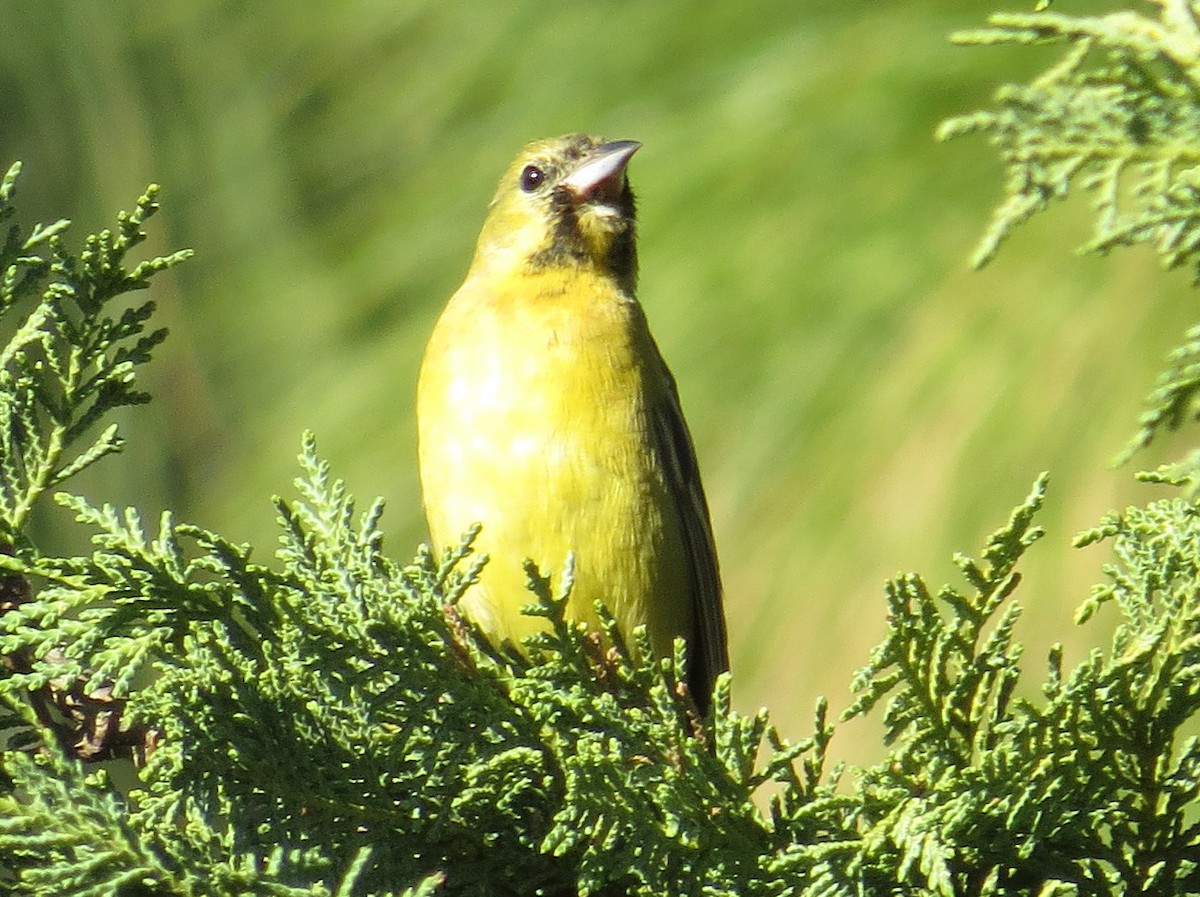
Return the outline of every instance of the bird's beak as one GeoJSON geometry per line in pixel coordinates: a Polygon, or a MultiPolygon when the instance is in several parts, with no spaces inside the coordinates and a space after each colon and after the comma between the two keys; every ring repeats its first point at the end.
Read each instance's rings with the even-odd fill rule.
{"type": "Polygon", "coordinates": [[[632,155],[643,145],[635,140],[619,140],[604,143],[594,148],[581,162],[578,167],[560,182],[570,193],[577,204],[593,200],[604,202],[615,202],[623,193],[625,186],[625,169],[632,155]]]}

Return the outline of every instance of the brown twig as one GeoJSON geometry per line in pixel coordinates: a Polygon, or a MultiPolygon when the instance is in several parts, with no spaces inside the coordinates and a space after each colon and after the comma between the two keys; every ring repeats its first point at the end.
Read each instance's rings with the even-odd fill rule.
{"type": "MultiPolygon", "coordinates": [[[[78,760],[86,762],[123,758],[142,766],[162,736],[158,729],[143,723],[132,724],[123,718],[127,699],[113,696],[111,682],[86,692],[87,673],[72,679],[56,679],[27,694],[27,699],[40,725],[51,732],[64,752],[78,760]]],[[[0,577],[0,614],[8,613],[31,600],[33,595],[29,580],[17,573],[2,573],[0,577]]],[[[25,674],[33,672],[35,659],[30,651],[21,650],[4,656],[3,660],[13,673],[25,674]]],[[[65,660],[61,649],[52,649],[43,659],[51,663],[65,660]]],[[[0,553],[14,555],[13,547],[0,541],[0,553]]]]}

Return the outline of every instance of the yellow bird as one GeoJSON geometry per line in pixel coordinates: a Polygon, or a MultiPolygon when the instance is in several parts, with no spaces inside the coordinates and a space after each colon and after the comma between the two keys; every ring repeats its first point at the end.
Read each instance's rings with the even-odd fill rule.
{"type": "Polygon", "coordinates": [[[636,291],[637,266],[634,201],[625,168],[641,144],[630,140],[608,142],[578,134],[530,143],[505,172],[490,206],[466,279],[446,306],[430,338],[420,373],[417,403],[420,473],[426,514],[435,547],[453,546],[473,523],[483,524],[476,546],[490,557],[479,582],[462,597],[463,612],[494,639],[518,641],[545,623],[519,611],[532,600],[521,564],[529,557],[545,572],[560,571],[569,553],[575,553],[575,581],[566,616],[598,629],[593,602],[602,599],[625,634],[644,623],[655,653],[668,656],[677,635],[689,640],[689,689],[701,708],[706,708],[715,676],[728,668],[727,641],[716,552],[693,446],[680,406],[676,385],[649,331],[636,291]]]}

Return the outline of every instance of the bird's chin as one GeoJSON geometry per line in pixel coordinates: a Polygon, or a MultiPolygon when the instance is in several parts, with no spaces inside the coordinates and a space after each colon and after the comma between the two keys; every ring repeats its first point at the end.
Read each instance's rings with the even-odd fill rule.
{"type": "Polygon", "coordinates": [[[615,201],[607,201],[597,198],[580,208],[580,216],[594,216],[598,221],[607,222],[613,222],[609,226],[619,230],[619,220],[628,216],[618,207],[615,201]]]}
{"type": "Polygon", "coordinates": [[[626,214],[610,205],[595,203],[589,203],[578,209],[577,215],[578,229],[594,258],[607,259],[614,244],[620,236],[626,234],[632,226],[632,222],[626,214]]]}
{"type": "Polygon", "coordinates": [[[613,236],[627,231],[631,225],[627,212],[610,203],[592,201],[577,208],[577,218],[581,231],[590,239],[604,235],[613,236]]]}

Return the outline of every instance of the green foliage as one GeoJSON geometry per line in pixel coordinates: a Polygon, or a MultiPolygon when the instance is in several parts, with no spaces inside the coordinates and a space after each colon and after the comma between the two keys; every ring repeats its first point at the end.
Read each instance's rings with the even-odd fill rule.
{"type": "Polygon", "coordinates": [[[1094,236],[1084,249],[1095,252],[1140,242],[1152,243],[1170,267],[1189,265],[1200,271],[1200,225],[1196,138],[1200,131],[1200,112],[1195,105],[1200,38],[1196,7],[1187,0],[1157,0],[1160,16],[1155,20],[1127,10],[1100,16],[1070,16],[1047,12],[991,15],[988,28],[957,33],[953,39],[960,44],[1066,44],[1063,56],[1028,84],[1007,84],[996,93],[997,108],[946,120],[938,133],[945,139],[981,131],[998,147],[1008,171],[1007,197],[973,258],[979,266],[993,258],[1002,240],[1019,224],[1077,186],[1093,194],[1097,213],[1094,236]]]}
{"type": "MultiPolygon", "coordinates": [[[[77,257],[65,249],[61,238],[71,222],[62,219],[48,226],[37,225],[26,235],[17,223],[10,223],[0,253],[0,322],[12,332],[0,353],[0,434],[0,544],[13,543],[23,529],[36,498],[122,445],[115,425],[110,425],[88,443],[80,442],[98,420],[117,407],[148,402],[148,395],[135,387],[135,368],[149,360],[153,349],[167,336],[164,329],[145,331],[155,305],[150,301],[109,316],[111,304],[118,296],[148,287],[151,276],[191,256],[185,251],[141,262],[128,272],[124,266],[125,255],[145,238],[140,227],[157,209],[157,187],[151,185],[131,213],[120,213],[115,231],[105,230],[85,238],[83,250],[77,257]],[[12,328],[8,321],[25,309],[22,301],[40,291],[40,301],[12,328]]],[[[20,164],[11,166],[0,185],[0,225],[14,217],[13,197],[20,164]]]]}
{"type": "MultiPolygon", "coordinates": [[[[996,108],[948,119],[938,129],[941,139],[982,132],[997,147],[1007,171],[1006,194],[973,258],[975,265],[987,264],[1013,229],[1056,200],[1082,190],[1092,196],[1095,213],[1093,237],[1081,248],[1086,252],[1107,252],[1115,247],[1143,244],[1153,247],[1167,268],[1189,266],[1200,281],[1200,50],[1200,6],[1190,0],[1151,0],[1159,14],[1154,18],[1124,9],[1097,16],[1070,16],[1041,10],[1025,14],[993,14],[987,28],[957,33],[953,39],[962,44],[1065,45],[1062,56],[1029,83],[1004,85],[995,93],[996,108]]],[[[1125,461],[1162,431],[1200,415],[1200,366],[1197,362],[1197,328],[1193,328],[1174,352],[1149,399],[1139,430],[1117,460],[1125,461]]],[[[1200,473],[1200,456],[1192,455],[1172,467],[1175,474],[1193,479],[1200,473]]]]}
{"type": "Polygon", "coordinates": [[[1079,539],[1079,545],[1111,538],[1117,561],[1079,613],[1083,622],[1108,600],[1119,604],[1123,617],[1107,653],[1096,649],[1071,672],[1062,670],[1061,647],[1052,650],[1041,702],[1016,698],[1020,646],[1012,640],[1019,605],[1006,604],[1019,579],[1013,567],[1025,548],[1042,535],[1030,522],[1044,498],[1045,478],[985,549],[983,566],[963,557],[958,562],[975,594],[965,595],[946,587],[934,597],[918,577],[902,577],[889,585],[891,631],[855,684],[863,693],[849,713],[863,713],[890,693],[885,715],[887,737],[893,744],[891,761],[866,771],[862,778],[865,878],[886,889],[896,876],[937,894],[1186,894],[1200,888],[1200,777],[1200,742],[1185,735],[1200,715],[1200,600],[1200,528],[1195,505],[1179,499],[1128,509],[1079,539]]]}
{"type": "MultiPolygon", "coordinates": [[[[567,624],[545,578],[531,570],[534,593],[551,629],[530,644],[530,656],[495,651],[449,609],[473,578],[472,567],[458,572],[470,540],[440,560],[424,553],[403,567],[380,553],[379,504],[361,516],[307,439],[302,457],[301,502],[279,502],[281,573],[253,563],[246,548],[164,517],[157,538],[147,539],[136,516],[67,499],[83,522],[99,531],[93,556],[8,565],[48,580],[40,594],[3,617],[4,648],[27,647],[40,659],[3,684],[10,701],[46,683],[88,675],[128,701],[129,717],[155,727],[155,747],[119,823],[140,850],[159,858],[159,872],[143,860],[110,866],[109,885],[136,868],[158,893],[188,893],[201,869],[211,894],[242,893],[248,869],[266,869],[282,893],[315,893],[354,872],[350,893],[392,893],[388,888],[444,869],[453,893],[512,893],[580,887],[593,893],[618,882],[638,893],[677,893],[681,882],[703,883],[715,893],[744,893],[760,875],[759,862],[771,854],[772,836],[751,797],[766,780],[789,780],[789,806],[836,799],[819,781],[819,761],[800,782],[790,762],[814,743],[785,748],[762,715],[747,720],[729,710],[727,680],[718,689],[718,711],[705,730],[678,685],[686,660],[681,651],[671,663],[652,660],[642,632],[636,661],[620,645],[605,654],[591,636],[567,624]],[[756,763],[765,738],[774,746],[766,765],[756,763]]],[[[97,791],[83,809],[113,824],[112,795],[97,791]]],[[[0,851],[19,861],[24,837],[0,834],[0,851]]],[[[62,849],[71,869],[91,862],[86,853],[62,849]]],[[[33,893],[51,893],[28,876],[22,880],[33,893]]]]}

